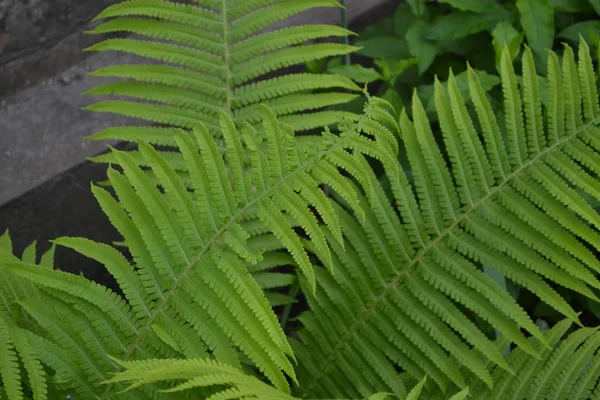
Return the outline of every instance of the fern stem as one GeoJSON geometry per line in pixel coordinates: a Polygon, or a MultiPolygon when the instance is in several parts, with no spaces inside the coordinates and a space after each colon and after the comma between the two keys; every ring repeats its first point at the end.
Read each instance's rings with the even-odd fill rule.
{"type": "MultiPolygon", "coordinates": [[[[282,313],[281,320],[281,326],[283,331],[286,332],[287,325],[293,304],[293,302],[285,305],[282,313]]],[[[293,283],[289,290],[288,295],[294,299],[295,299],[299,292],[300,287],[297,275],[293,283]]]]}
{"type": "MultiPolygon", "coordinates": [[[[343,28],[348,29],[347,10],[345,4],[345,0],[340,0],[342,7],[340,10],[340,23],[343,28]]],[[[344,55],[342,60],[342,64],[346,65],[350,65],[351,63],[350,58],[350,54],[348,53],[344,55]]],[[[343,40],[344,44],[349,45],[349,39],[348,35],[344,35],[343,40]]]]}
{"type": "Polygon", "coordinates": [[[227,12],[227,5],[226,0],[222,0],[222,15],[223,33],[224,59],[223,63],[225,67],[226,99],[227,114],[232,115],[232,92],[230,59],[229,48],[229,40],[228,36],[229,32],[229,26],[227,12]]]}

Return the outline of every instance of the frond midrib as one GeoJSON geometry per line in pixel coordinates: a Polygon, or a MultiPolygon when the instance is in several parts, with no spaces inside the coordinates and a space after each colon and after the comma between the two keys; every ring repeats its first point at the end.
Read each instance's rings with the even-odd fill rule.
{"type": "Polygon", "coordinates": [[[221,14],[222,18],[223,32],[223,44],[224,48],[223,59],[223,63],[225,70],[226,105],[227,109],[226,111],[230,115],[232,115],[232,100],[233,96],[232,89],[233,89],[231,84],[232,80],[232,74],[230,62],[229,45],[228,41],[229,31],[229,26],[227,14],[227,0],[221,0],[222,10],[221,14]]]}
{"type": "MultiPolygon", "coordinates": [[[[345,143],[355,137],[351,133],[339,138],[330,148],[311,157],[306,163],[302,164],[288,174],[284,176],[268,189],[263,192],[249,202],[227,221],[205,244],[199,253],[188,263],[183,271],[179,274],[174,282],[172,287],[165,295],[161,302],[150,317],[145,325],[139,329],[135,338],[122,360],[123,361],[128,361],[148,330],[167,305],[170,299],[175,293],[192,268],[197,264],[211,247],[216,245],[221,236],[226,232],[232,224],[242,219],[245,213],[252,210],[261,200],[266,199],[273,195],[280,187],[287,187],[289,181],[294,179],[298,174],[305,171],[327,157],[327,155],[339,148],[346,148],[345,143]]],[[[107,384],[106,389],[102,397],[103,400],[108,399],[113,382],[107,384]]]]}
{"type": "Polygon", "coordinates": [[[600,123],[600,116],[578,127],[571,135],[567,135],[563,138],[542,151],[533,158],[520,166],[518,169],[509,175],[499,184],[491,188],[488,193],[457,217],[453,224],[447,228],[441,231],[439,235],[429,241],[427,245],[417,252],[414,258],[407,264],[405,268],[399,269],[398,273],[389,283],[384,286],[380,295],[376,297],[372,305],[367,309],[361,313],[349,327],[344,337],[341,338],[335,352],[331,352],[323,365],[316,374],[312,376],[311,384],[303,393],[308,396],[319,381],[327,372],[332,365],[332,361],[338,357],[344,354],[354,336],[360,327],[367,323],[370,317],[376,310],[378,306],[388,293],[389,289],[395,289],[403,277],[410,274],[414,268],[441,240],[450,235],[452,235],[454,230],[471,214],[482,206],[497,193],[501,191],[504,187],[521,173],[526,170],[542,157],[584,132],[589,128],[600,123]]]}

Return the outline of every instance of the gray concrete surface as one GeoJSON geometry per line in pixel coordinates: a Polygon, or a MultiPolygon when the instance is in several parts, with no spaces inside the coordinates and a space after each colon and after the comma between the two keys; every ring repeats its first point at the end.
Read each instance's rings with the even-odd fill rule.
{"type": "Polygon", "coordinates": [[[92,26],[91,19],[104,8],[119,0],[0,0],[0,78],[0,96],[6,96],[24,88],[38,83],[82,60],[86,56],[79,50],[101,40],[99,36],[84,35],[83,31],[92,26]]]}
{"type": "Polygon", "coordinates": [[[103,151],[109,143],[103,142],[85,141],[84,137],[110,126],[129,124],[136,121],[127,118],[85,111],[80,108],[101,99],[91,96],[82,96],[80,93],[106,80],[87,75],[87,72],[104,66],[111,65],[118,61],[123,63],[134,62],[134,57],[129,55],[117,55],[110,53],[100,53],[38,85],[27,89],[13,96],[0,100],[0,205],[29,190],[58,174],[82,162],[88,157],[103,151]]]}
{"type": "MultiPolygon", "coordinates": [[[[82,97],[80,93],[102,82],[100,78],[87,76],[87,72],[106,65],[133,62],[133,56],[116,53],[105,53],[92,56],[53,77],[9,97],[0,98],[0,205],[26,192],[64,171],[84,161],[86,157],[94,155],[106,149],[107,143],[84,141],[85,137],[106,127],[131,123],[127,119],[106,114],[100,114],[82,111],[81,107],[99,100],[89,96],[82,97]]],[[[279,27],[302,23],[339,23],[339,10],[327,8],[310,10],[280,23],[274,27],[279,27]]],[[[346,0],[350,21],[384,4],[397,3],[389,0],[346,0]]],[[[0,5],[8,0],[0,0],[0,5]]],[[[5,77],[0,76],[0,84],[5,77]]]]}

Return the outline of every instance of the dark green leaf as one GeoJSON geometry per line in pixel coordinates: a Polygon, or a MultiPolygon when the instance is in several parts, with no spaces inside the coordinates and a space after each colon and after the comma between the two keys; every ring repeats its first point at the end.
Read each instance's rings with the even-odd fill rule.
{"type": "Polygon", "coordinates": [[[588,0],[591,6],[593,7],[596,14],[600,15],[600,0],[588,0]]]}
{"type": "Polygon", "coordinates": [[[375,69],[371,68],[366,68],[358,64],[353,64],[351,65],[344,65],[336,67],[332,67],[328,69],[328,73],[329,72],[346,76],[355,81],[361,83],[372,82],[383,79],[383,76],[376,71],[375,69]]]}
{"type": "Polygon", "coordinates": [[[490,38],[489,33],[484,31],[461,39],[456,40],[438,41],[437,43],[440,53],[452,53],[464,56],[468,56],[474,53],[480,52],[482,49],[490,46],[490,38]]]}
{"type": "Polygon", "coordinates": [[[372,58],[407,58],[409,55],[408,46],[405,40],[392,36],[387,36],[385,37],[375,37],[370,39],[358,41],[355,45],[364,47],[357,52],[357,53],[364,56],[372,58]]]}
{"type": "Polygon", "coordinates": [[[419,59],[418,69],[420,74],[425,72],[433,62],[438,51],[437,45],[433,42],[425,38],[425,34],[429,29],[429,25],[422,21],[418,21],[407,31],[406,38],[408,43],[408,47],[411,55],[419,59]]]}
{"type": "Polygon", "coordinates": [[[378,96],[386,100],[391,104],[398,115],[402,108],[404,107],[402,99],[398,92],[392,87],[386,86],[383,93],[378,96]]]}
{"type": "Polygon", "coordinates": [[[529,47],[531,47],[535,57],[536,64],[545,72],[547,59],[546,50],[552,48],[554,37],[554,12],[550,0],[517,0],[517,7],[519,11],[521,24],[526,36],[529,47]]]}
{"type": "Polygon", "coordinates": [[[389,60],[383,59],[375,60],[375,64],[381,69],[383,75],[383,79],[393,85],[396,78],[405,72],[409,67],[413,65],[418,64],[419,60],[414,58],[409,59],[399,60],[389,60]]]}
{"type": "Polygon", "coordinates": [[[591,9],[590,4],[585,0],[551,0],[552,5],[555,11],[564,12],[574,13],[579,12],[585,12],[591,9]]]}
{"type": "Polygon", "coordinates": [[[402,4],[397,7],[394,16],[394,27],[395,33],[398,37],[403,38],[409,28],[415,21],[415,17],[411,10],[407,4],[402,4]]]}
{"type": "Polygon", "coordinates": [[[579,42],[579,35],[583,36],[583,37],[589,44],[594,43],[590,40],[591,38],[591,33],[599,34],[600,30],[600,21],[596,20],[590,20],[577,23],[566,28],[560,31],[557,36],[558,37],[566,39],[573,43],[578,44],[579,42]]]}
{"type": "Polygon", "coordinates": [[[456,11],[449,14],[437,17],[431,25],[426,34],[427,39],[438,41],[460,39],[479,32],[489,29],[499,22],[510,18],[510,13],[500,6],[498,6],[485,13],[477,13],[456,11]]]}
{"type": "Polygon", "coordinates": [[[382,19],[375,23],[366,27],[360,31],[359,37],[362,41],[376,37],[387,36],[395,36],[394,23],[394,19],[391,17],[382,19]]]}

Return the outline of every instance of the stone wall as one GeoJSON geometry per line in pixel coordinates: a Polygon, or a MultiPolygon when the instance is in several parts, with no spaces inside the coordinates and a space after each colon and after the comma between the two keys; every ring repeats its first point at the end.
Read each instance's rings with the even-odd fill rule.
{"type": "Polygon", "coordinates": [[[0,97],[6,96],[48,78],[82,60],[87,55],[80,50],[90,45],[98,38],[83,33],[94,16],[107,6],[116,3],[116,0],[0,0],[0,97]]]}

